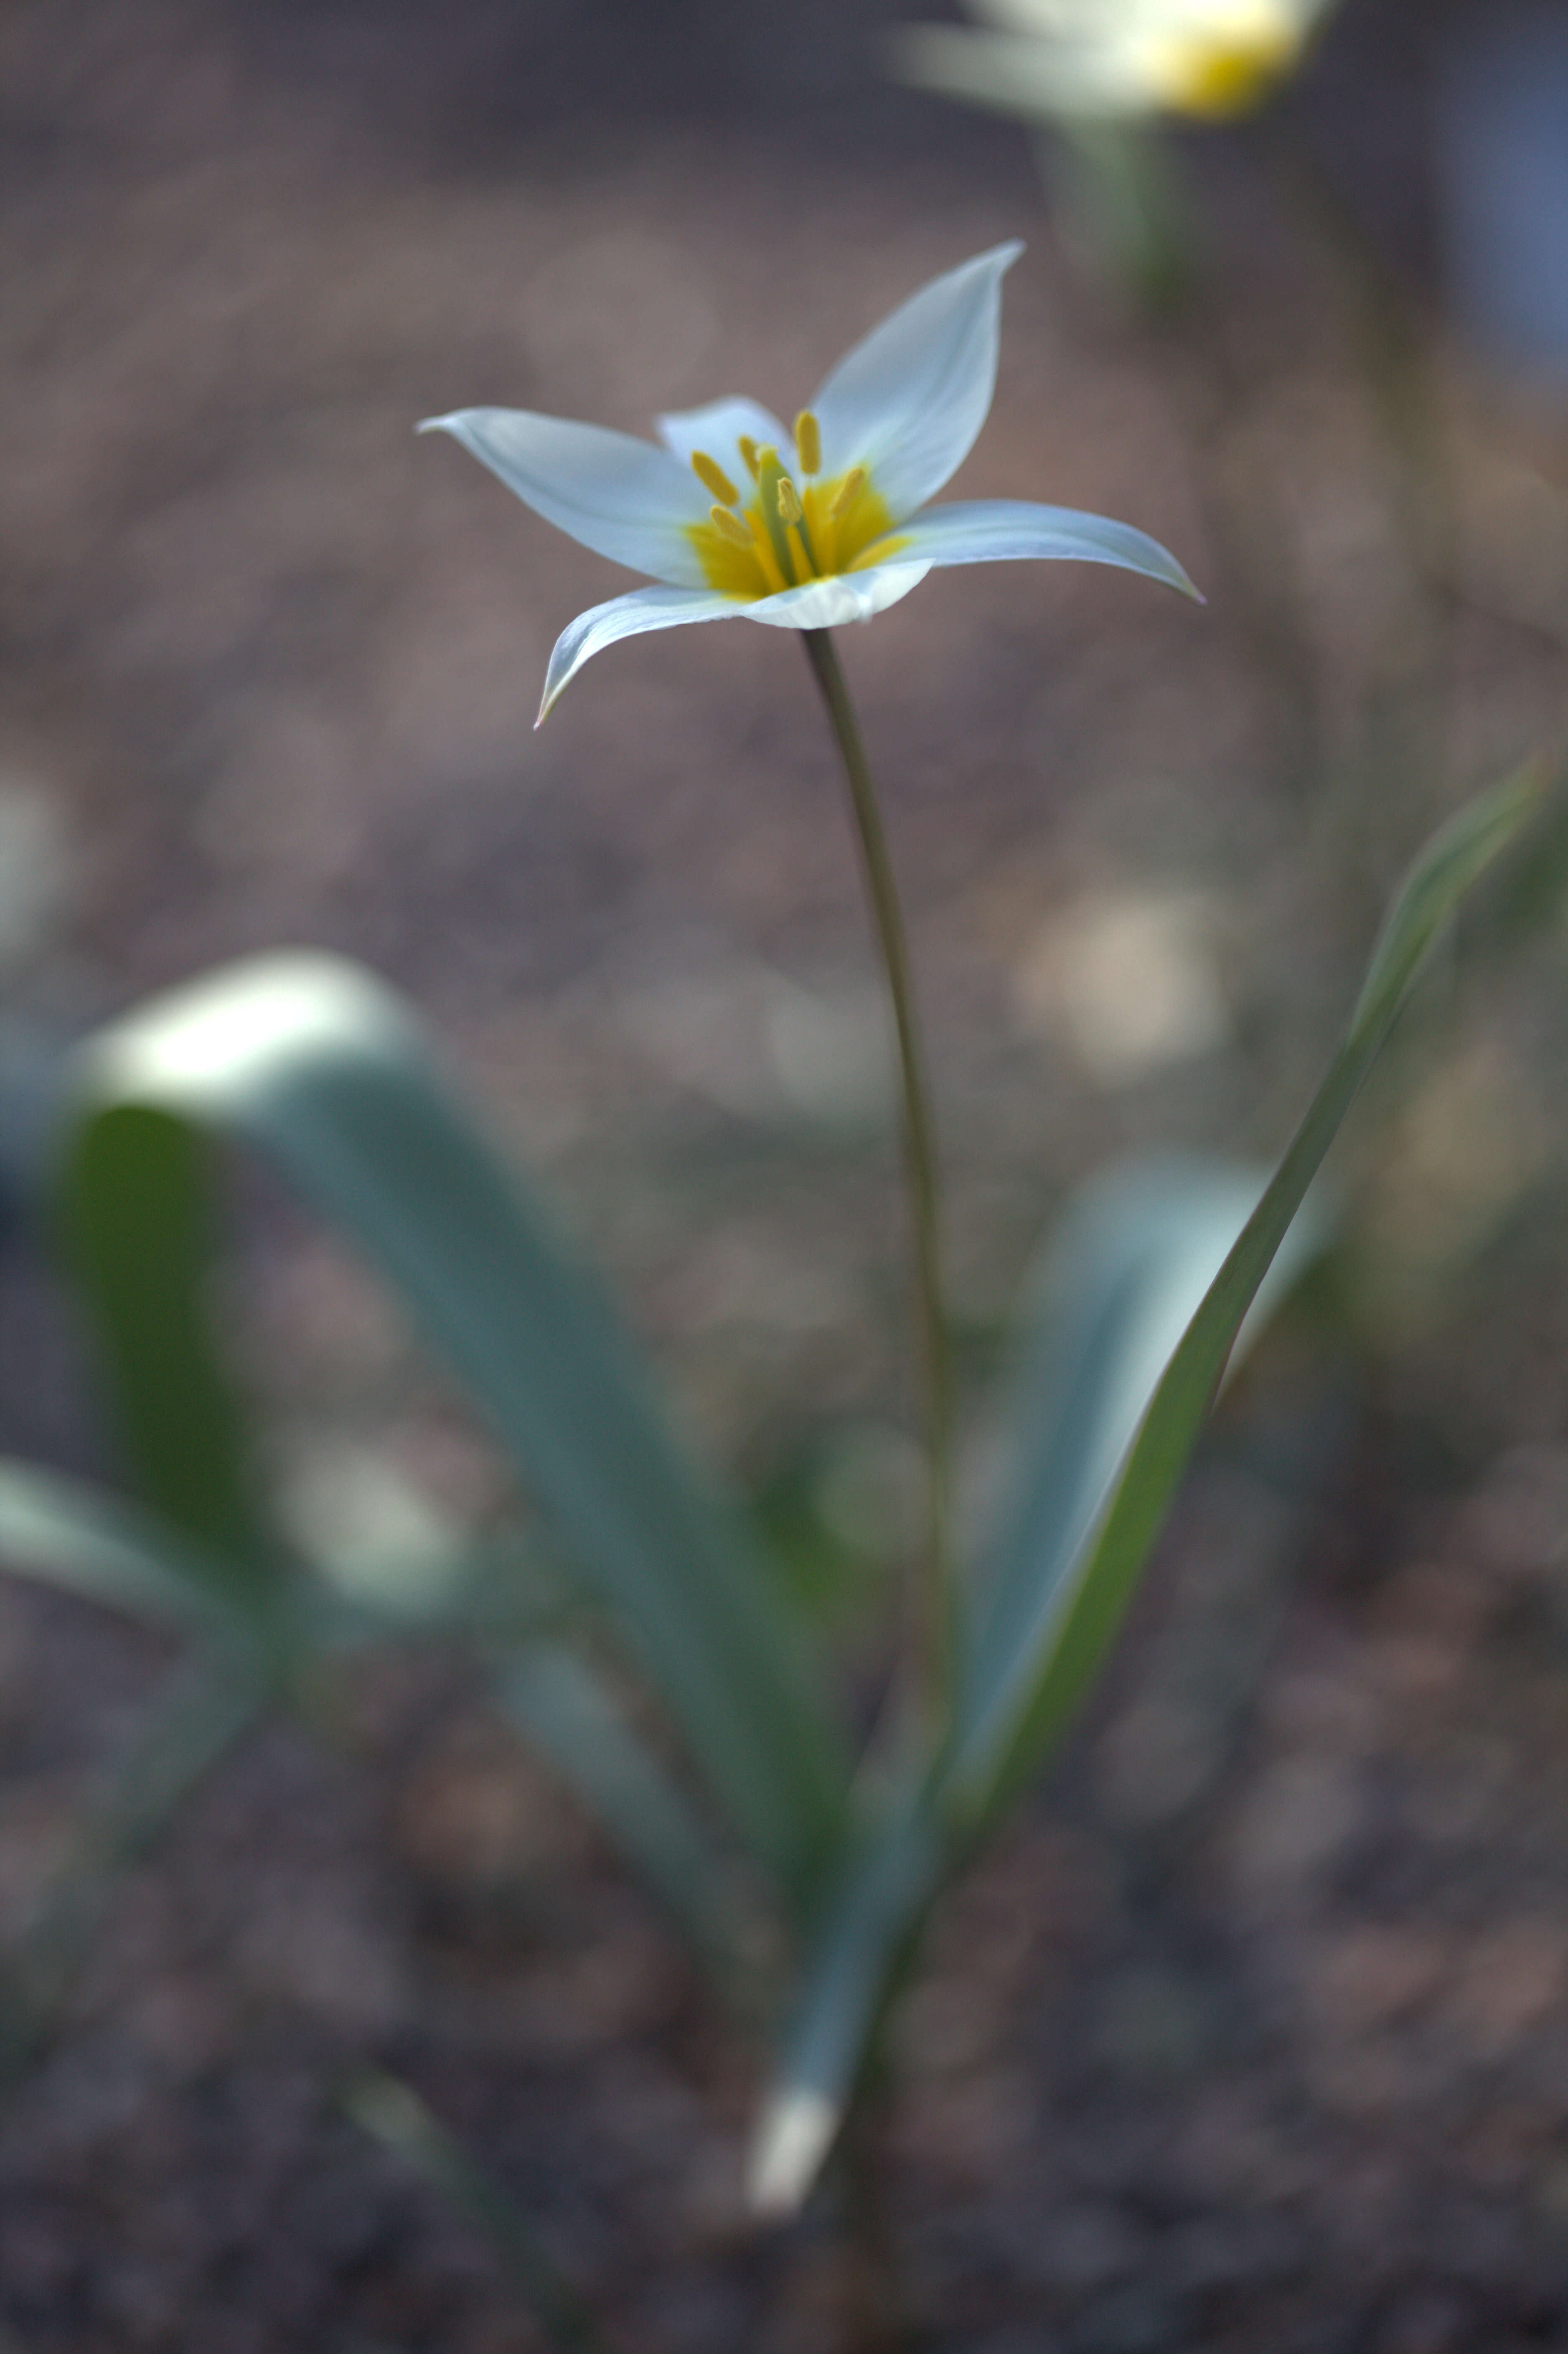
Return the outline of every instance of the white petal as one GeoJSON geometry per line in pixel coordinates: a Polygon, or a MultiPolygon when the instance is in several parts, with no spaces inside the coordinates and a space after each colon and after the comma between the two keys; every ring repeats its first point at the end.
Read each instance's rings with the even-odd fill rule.
{"type": "Polygon", "coordinates": [[[824,629],[868,620],[908,594],[924,578],[929,567],[926,560],[905,562],[901,549],[895,559],[848,574],[822,578],[756,600],[736,604],[733,609],[740,617],[772,626],[800,631],[824,629]]]}
{"type": "Polygon", "coordinates": [[[656,423],[663,442],[686,465],[694,451],[701,450],[733,474],[739,488],[746,489],[747,478],[738,450],[740,437],[748,437],[760,446],[774,446],[784,453],[791,441],[788,429],[763,406],[742,396],[715,401],[698,409],[659,417],[656,423]]]}
{"type": "Polygon", "coordinates": [[[892,67],[899,80],[1033,121],[1055,116],[1108,118],[1155,112],[1162,102],[1163,91],[1140,49],[1126,42],[1107,39],[1093,45],[935,26],[906,28],[894,37],[891,46],[892,67]]]}
{"type": "Polygon", "coordinates": [[[1029,558],[1085,560],[1134,570],[1203,601],[1183,568],[1156,540],[1132,526],[1092,514],[1023,501],[958,502],[928,510],[900,527],[894,563],[916,562],[928,567],[1029,558]]]}
{"type": "Polygon", "coordinates": [[[572,677],[594,655],[622,638],[691,623],[743,616],[754,610],[742,600],[706,588],[695,589],[659,585],[637,589],[581,613],[561,634],[551,654],[536,726],[540,724],[572,677]]]}
{"type": "Polygon", "coordinates": [[[1012,240],[935,280],[900,306],[836,366],[811,403],[821,429],[822,472],[831,478],[863,463],[896,523],[939,490],[969,451],[991,404],[997,366],[1001,277],[1022,249],[1012,240]]]}
{"type": "MultiPolygon", "coordinates": [[[[1079,0],[1075,7],[1071,0],[967,0],[967,12],[983,22],[1043,39],[1089,38],[1103,35],[1110,20],[1102,0],[1079,0]]],[[[1136,0],[1125,0],[1119,14],[1124,19],[1136,14],[1136,0]]]]}
{"type": "Polygon", "coordinates": [[[535,511],[588,548],[657,579],[686,588],[703,585],[705,575],[684,527],[705,521],[711,500],[691,472],[666,449],[597,426],[504,408],[474,408],[425,420],[418,429],[450,433],[535,511]]]}

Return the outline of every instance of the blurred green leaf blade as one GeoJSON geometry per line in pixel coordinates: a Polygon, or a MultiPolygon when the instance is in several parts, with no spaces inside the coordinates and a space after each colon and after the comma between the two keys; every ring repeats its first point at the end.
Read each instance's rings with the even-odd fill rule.
{"type": "MultiPolygon", "coordinates": [[[[1542,780],[1531,769],[1464,808],[1432,841],[1413,866],[1381,933],[1343,1042],[1274,1177],[1214,1277],[1163,1372],[1095,1524],[1075,1550],[1045,1551],[1035,1559],[1035,1617],[992,1650],[989,1625],[980,1627],[942,1781],[942,1803],[958,1826],[978,1827],[1024,1779],[1062,1726],[1102,1659],[1166,1515],[1245,1318],[1301,1206],[1308,1187],[1436,935],[1463,896],[1539,807],[1542,780]]],[[[1004,1572],[998,1588],[998,1609],[1015,1609],[1022,1579],[1004,1572]]]]}
{"type": "Polygon", "coordinates": [[[0,1568],[172,1628],[228,1638],[247,1633],[249,1621],[224,1596],[224,1569],[154,1518],[77,1481],[19,1462],[0,1458],[0,1568]]]}
{"type": "MultiPolygon", "coordinates": [[[[1022,1630],[1017,1670],[993,1683],[971,1672],[960,1688],[959,1713],[949,1743],[912,1781],[907,1810],[893,1806],[842,1882],[814,1940],[758,2129],[753,2194],[775,2212],[802,2201],[842,2121],[902,1961],[942,1879],[1039,1761],[1102,1659],[1159,1531],[1248,1312],[1332,1140],[1437,932],[1469,886],[1523,826],[1541,800],[1537,774],[1527,770],[1461,811],[1419,856],[1386,921],[1343,1042],[1280,1164],[1179,1336],[1097,1515],[1084,1515],[1093,1479],[1070,1476],[1054,1510],[1026,1502],[1017,1523],[1018,1543],[1041,1543],[1037,1619],[1022,1630]]],[[[1127,1425],[1137,1383],[1106,1383],[1106,1436],[1080,1430],[1086,1463],[1105,1462],[1127,1425]]],[[[991,1610],[1012,1612],[1019,1600],[1013,1565],[1004,1561],[992,1591],[991,1610]]],[[[1190,1243],[1206,1225],[1212,1264],[1219,1197],[1207,1218],[1193,1221],[1190,1243]]],[[[972,1657],[986,1661],[990,1624],[982,1617],[972,1657]]],[[[1181,1220],[1170,1235],[1182,1257],[1181,1220]]]]}
{"type": "Polygon", "coordinates": [[[605,1681],[577,1652],[563,1643],[541,1640],[525,1645],[496,1667],[492,1682],[501,1707],[603,1829],[738,2008],[745,2008],[747,1978],[733,1935],[739,1910],[725,1860],[660,1761],[636,1731],[605,1681]]]}
{"type": "Polygon", "coordinates": [[[851,1855],[810,1953],[800,1992],[786,2024],[779,2064],[754,2137],[748,2168],[748,2195],[757,2212],[779,2218],[796,2211],[809,2191],[835,2137],[898,1972],[948,1868],[940,1834],[922,1791],[896,1793],[851,1855]]]}
{"type": "Polygon", "coordinates": [[[210,1145],[189,1123],[152,1103],[113,1102],[74,1129],[58,1172],[58,1222],[67,1262],[87,1305],[102,1355],[117,1423],[142,1494],[155,1513],[190,1543],[193,1559],[227,1597],[262,1611],[270,1606],[277,1565],[254,1502],[242,1416],[214,1341],[207,1283],[211,1252],[210,1145]]]}
{"type": "MultiPolygon", "coordinates": [[[[959,1711],[960,1728],[1005,1709],[1012,1680],[1023,1675],[1052,1604],[1078,1564],[1166,1367],[1266,1191],[1266,1172],[1192,1157],[1128,1163],[1090,1182],[1072,1205],[1051,1251],[1036,1331],[1024,1352],[1006,1419],[1017,1488],[980,1596],[959,1711]]],[[[1297,1213],[1243,1322],[1230,1363],[1327,1238],[1327,1218],[1308,1203],[1297,1213]]]]}
{"type": "Polygon", "coordinates": [[[215,1670],[211,1659],[197,1654],[172,1667],[138,1710],[131,1733],[103,1766],[75,1829],[67,1858],[47,1882],[21,1930],[0,1956],[0,2084],[21,2069],[48,2035],[125,1880],[174,1817],[258,1719],[265,1694],[259,1678],[215,1670]]]}
{"type": "MultiPolygon", "coordinates": [[[[741,1517],[711,1492],[667,1427],[651,1381],[597,1281],[450,1097],[420,1036],[395,996],[363,970],[333,958],[302,954],[245,962],[137,1010],[94,1043],[83,1064],[69,1175],[80,1207],[82,1163],[88,1168],[89,1283],[110,1297],[135,1292],[122,1257],[143,1244],[145,1220],[119,1219],[104,1198],[101,1134],[132,1112],[180,1129],[240,1140],[258,1150],[378,1268],[493,1426],[756,1855],[804,1903],[839,1836],[848,1772],[841,1743],[810,1672],[800,1632],[741,1517]]],[[[196,1285],[207,1204],[189,1185],[162,1190],[150,1207],[175,1230],[154,1245],[196,1285]]]]}
{"type": "Polygon", "coordinates": [[[346,2111],[361,2127],[423,2177],[487,2243],[524,2299],[535,2323],[558,2354],[598,2354],[601,2342],[582,2299],[551,2258],[535,2231],[501,2184],[438,2119],[409,2085],[380,2070],[364,2072],[348,2085],[343,2098],[346,2111]]]}

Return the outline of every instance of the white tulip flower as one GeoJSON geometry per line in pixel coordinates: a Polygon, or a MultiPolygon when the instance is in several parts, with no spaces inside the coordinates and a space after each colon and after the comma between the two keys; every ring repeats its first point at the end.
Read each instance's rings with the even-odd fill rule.
{"type": "Polygon", "coordinates": [[[811,633],[872,617],[907,594],[932,567],[1015,558],[1077,558],[1130,568],[1195,596],[1182,567],[1145,533],[1100,516],[1021,501],[979,501],[927,506],[969,452],[992,402],[997,367],[1001,278],[1022,248],[1004,243],[933,281],[899,307],[837,364],[790,431],[754,400],[735,397],[659,420],[660,444],[588,424],[503,408],[471,408],[427,420],[420,429],[450,432],[532,509],[588,547],[654,580],[579,615],[558,638],[547,667],[540,720],[584,662],[618,640],[652,630],[736,617],[811,633]]]}

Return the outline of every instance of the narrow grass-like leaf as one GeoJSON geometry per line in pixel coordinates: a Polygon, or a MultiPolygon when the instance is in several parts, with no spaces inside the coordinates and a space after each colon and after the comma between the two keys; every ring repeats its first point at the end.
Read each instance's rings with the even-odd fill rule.
{"type": "MultiPolygon", "coordinates": [[[[1003,1631],[1027,1616],[1037,1564],[1071,1556],[1086,1533],[1170,1355],[1264,1189],[1264,1176],[1228,1163],[1171,1160],[1126,1165],[1090,1182],[1069,1211],[1051,1254],[1034,1339],[1023,1354],[1007,1418],[1018,1486],[988,1583],[991,1623],[1003,1631]]],[[[851,1867],[812,1964],[809,1998],[789,2032],[779,2094],[768,2107],[753,2155],[751,2191],[760,2211],[788,2212],[803,2196],[839,2124],[842,2102],[897,1966],[947,1869],[946,1846],[922,1792],[882,1821],[851,1867]]],[[[1314,1243],[1305,1240],[1275,1264],[1282,1286],[1297,1272],[1314,1243]]]]}
{"type": "Polygon", "coordinates": [[[835,1852],[848,1775],[840,1741],[808,1669],[799,1627],[739,1515],[714,1497],[667,1427],[651,1382],[597,1283],[454,1105],[399,1002],[365,972],[334,959],[299,954],[243,964],[141,1009],[94,1043],[83,1065],[65,1181],[94,1290],[130,1287],[125,1255],[147,1249],[164,1280],[139,1312],[171,1315],[177,1330],[196,1321],[207,1204],[188,1183],[161,1191],[134,1223],[121,1215],[110,1190],[117,1161],[101,1141],[132,1114],[177,1129],[194,1164],[203,1130],[255,1145],[371,1260],[467,1385],[554,1523],[581,1576],[604,1606],[755,1854],[803,1904],[835,1852]]]}
{"type": "MultiPolygon", "coordinates": [[[[943,1775],[942,1803],[955,1827],[977,1828],[1028,1774],[1067,1716],[1105,1654],[1176,1490],[1245,1318],[1325,1155],[1433,940],[1464,893],[1519,831],[1541,801],[1541,780],[1533,769],[1465,808],[1431,843],[1414,867],[1382,932],[1343,1043],[1270,1183],[1214,1278],[1166,1368],[1097,1522],[1078,1546],[1035,1556],[1033,1608],[1009,1621],[1006,1641],[993,1646],[990,1625],[981,1626],[958,1712],[953,1750],[943,1775]]],[[[1004,1568],[995,1607],[1016,1612],[1016,1581],[1004,1568]]]]}
{"type": "MultiPolygon", "coordinates": [[[[1036,1329],[1024,1352],[1004,1423],[1015,1488],[988,1572],[980,1581],[960,1722],[984,1712],[984,1695],[1002,1693],[1036,1632],[1044,1598],[1055,1591],[1081,1553],[1172,1353],[1265,1192],[1266,1175],[1232,1163],[1175,1159],[1128,1164],[1091,1182],[1072,1207],[1050,1253],[1036,1329]]],[[[1246,1317],[1230,1362],[1326,1239],[1327,1221],[1308,1204],[1295,1217],[1246,1317]]]]}
{"type": "Polygon", "coordinates": [[[597,2354],[600,2342],[585,2307],[510,2196],[434,2115],[410,2087],[382,2071],[366,2071],[349,2086],[343,2104],[355,2122],[425,2179],[483,2239],[522,2294],[533,2316],[558,2354],[597,2354]]]}
{"type": "Polygon", "coordinates": [[[793,2212],[807,2195],[832,2146],[894,1982],[947,1867],[940,1835],[920,1791],[897,1794],[849,1861],[810,1955],[800,1998],[787,2023],[779,2069],[758,2122],[748,2165],[747,2193],[757,2213],[776,2218],[793,2212]]]}
{"type": "MultiPolygon", "coordinates": [[[[1343,1043],[1291,1144],[1175,1347],[1100,1508],[1085,1529],[1086,1498],[1069,1476],[1056,1516],[1022,1514],[1039,1581],[1033,1611],[1012,1624],[1012,1652],[992,1657],[989,1619],[980,1624],[952,1736],[940,1755],[915,1769],[907,1808],[894,1808],[828,1911],[808,1961],[757,2137],[753,2191],[777,2212],[802,2200],[838,2129],[896,1974],[946,1871],[958,1861],[1040,1759],[1100,1662],[1165,1515],[1245,1320],[1312,1180],[1434,938],[1466,890],[1523,825],[1541,798],[1534,772],[1510,780],[1460,812],[1419,857],[1387,920],[1343,1043]]],[[[1003,1562],[990,1608],[1016,1610],[1016,1565],[1003,1562]]]]}
{"type": "Polygon", "coordinates": [[[245,1635],[249,1621],[224,1598],[224,1569],[154,1517],[66,1478],[0,1458],[0,1570],[12,1572],[172,1628],[228,1638],[245,1635]]]}
{"type": "Polygon", "coordinates": [[[82,1811],[66,1861],[47,1886],[26,1925],[0,1959],[0,2083],[21,2070],[48,2029],[90,1949],[126,1875],[260,1712],[264,1695],[260,1681],[216,1670],[204,1660],[184,1660],[171,1670],[143,1707],[130,1739],[99,1775],[97,1792],[82,1811]]]}
{"type": "Polygon", "coordinates": [[[154,1511],[189,1542],[222,1595],[262,1612],[271,1606],[277,1565],[251,1496],[242,1418],[216,1348],[205,1290],[210,1247],[210,1143],[185,1121],[152,1104],[122,1103],[83,1126],[61,1173],[58,1221],[66,1256],[95,1327],[110,1384],[114,1412],[142,1494],[154,1511]]]}
{"type": "Polygon", "coordinates": [[[708,1834],[652,1752],[633,1728],[605,1682],[577,1652],[559,1642],[537,1641],[520,1649],[496,1668],[493,1686],[501,1707],[606,1832],[740,2011],[756,2009],[747,1998],[747,1975],[732,1935],[739,1910],[732,1875],[708,1834]]]}

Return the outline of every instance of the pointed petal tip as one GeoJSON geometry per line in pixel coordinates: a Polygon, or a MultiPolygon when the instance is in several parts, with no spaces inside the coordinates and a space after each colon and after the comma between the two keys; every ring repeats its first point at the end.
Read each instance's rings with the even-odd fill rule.
{"type": "Polygon", "coordinates": [[[1026,241],[1021,238],[1012,236],[971,257],[969,261],[957,265],[953,274],[978,270],[990,267],[998,281],[1009,270],[1026,249],[1026,241]]]}
{"type": "Polygon", "coordinates": [[[823,472],[834,477],[863,464],[895,524],[916,514],[948,482],[973,446],[991,406],[996,376],[1002,277],[1023,250],[1022,239],[1009,239],[969,257],[928,281],[892,311],[832,368],[810,405],[820,425],[823,472]]]}

